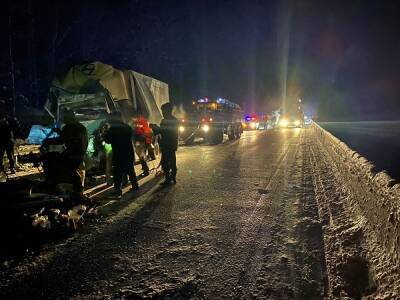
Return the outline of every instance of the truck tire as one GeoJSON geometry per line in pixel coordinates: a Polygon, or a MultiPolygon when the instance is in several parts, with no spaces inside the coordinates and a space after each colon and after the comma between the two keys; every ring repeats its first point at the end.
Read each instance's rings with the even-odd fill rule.
{"type": "Polygon", "coordinates": [[[236,139],[240,139],[242,132],[240,126],[241,125],[237,125],[235,128],[235,135],[236,139]]]}
{"type": "Polygon", "coordinates": [[[194,136],[193,134],[191,137],[187,138],[184,142],[185,145],[189,145],[187,146],[193,145],[195,137],[194,136]]]}
{"type": "Polygon", "coordinates": [[[234,127],[231,123],[231,125],[229,125],[228,130],[228,136],[229,140],[234,140],[235,138],[235,125],[234,127]]]}
{"type": "Polygon", "coordinates": [[[211,144],[218,144],[222,143],[223,139],[223,133],[222,129],[216,129],[213,133],[211,137],[211,144]]]}

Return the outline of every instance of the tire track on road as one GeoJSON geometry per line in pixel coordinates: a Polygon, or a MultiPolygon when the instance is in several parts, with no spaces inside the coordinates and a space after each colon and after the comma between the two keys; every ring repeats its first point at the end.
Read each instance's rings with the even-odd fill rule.
{"type": "MultiPolygon", "coordinates": [[[[280,197],[278,192],[282,190],[282,183],[285,176],[285,171],[289,165],[291,165],[297,152],[297,147],[290,142],[300,137],[291,137],[283,146],[283,150],[278,159],[273,174],[268,178],[264,189],[267,193],[260,196],[254,205],[251,213],[243,219],[244,223],[239,235],[227,257],[223,259],[218,266],[213,266],[217,273],[213,280],[211,291],[213,296],[224,297],[245,297],[248,293],[248,286],[255,277],[260,267],[259,261],[265,254],[265,246],[269,241],[272,233],[263,231],[263,224],[268,223],[264,220],[269,217],[268,213],[272,203],[278,202],[280,197]]],[[[271,230],[279,230],[277,227],[271,230]]]]}

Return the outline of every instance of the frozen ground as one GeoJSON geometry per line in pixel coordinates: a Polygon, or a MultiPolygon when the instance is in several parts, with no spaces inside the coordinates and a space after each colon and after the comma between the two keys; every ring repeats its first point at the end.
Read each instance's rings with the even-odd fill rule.
{"type": "MultiPolygon", "coordinates": [[[[139,195],[126,194],[122,200],[101,210],[99,218],[87,225],[83,231],[62,243],[45,247],[39,255],[3,264],[0,276],[0,295],[5,299],[19,298],[32,299],[139,299],[143,298],[168,299],[219,299],[223,298],[296,299],[350,298],[393,299],[400,293],[398,260],[375,232],[380,229],[371,225],[362,205],[374,197],[374,190],[364,185],[358,174],[352,172],[317,137],[317,133],[310,129],[290,129],[264,132],[246,132],[239,141],[229,142],[216,146],[181,147],[178,156],[178,185],[162,190],[156,184],[157,179],[150,181],[139,195]]],[[[383,226],[387,226],[388,215],[384,209],[380,213],[383,226]]],[[[399,230],[397,214],[392,221],[393,227],[392,234],[399,230]]]]}

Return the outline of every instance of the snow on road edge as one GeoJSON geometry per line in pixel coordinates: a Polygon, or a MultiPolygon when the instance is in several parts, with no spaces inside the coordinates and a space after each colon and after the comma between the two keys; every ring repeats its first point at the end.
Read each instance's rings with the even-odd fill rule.
{"type": "MultiPolygon", "coordinates": [[[[400,214],[400,186],[385,172],[375,173],[374,165],[317,124],[313,124],[311,128],[313,138],[318,142],[327,158],[339,171],[338,182],[342,184],[341,191],[336,194],[334,189],[325,193],[329,202],[328,206],[336,205],[341,201],[343,202],[342,213],[352,218],[352,225],[361,226],[361,232],[364,241],[362,248],[367,252],[368,263],[379,290],[390,290],[399,292],[400,236],[399,218],[400,214]],[[338,202],[337,197],[342,198],[338,202]]],[[[335,217],[330,215],[328,224],[335,217]]],[[[338,220],[343,224],[343,220],[338,220]]]]}

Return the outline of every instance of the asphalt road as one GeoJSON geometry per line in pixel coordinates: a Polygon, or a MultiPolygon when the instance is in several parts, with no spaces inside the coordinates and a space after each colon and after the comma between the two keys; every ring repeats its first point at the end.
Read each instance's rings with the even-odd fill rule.
{"type": "Polygon", "coordinates": [[[299,299],[321,299],[325,293],[326,283],[322,231],[319,223],[311,173],[307,164],[307,152],[304,146],[304,137],[307,129],[289,129],[283,130],[256,132],[246,132],[239,140],[215,146],[201,145],[180,148],[178,152],[178,185],[160,189],[157,178],[150,180],[138,195],[126,193],[122,200],[101,211],[98,220],[90,222],[83,231],[64,242],[48,246],[36,257],[23,261],[1,273],[0,295],[4,299],[45,299],[49,298],[90,299],[192,298],[209,299],[232,298],[299,299]]]}

